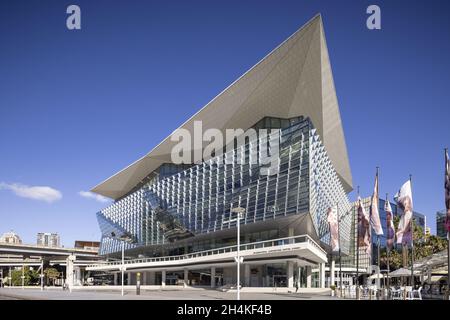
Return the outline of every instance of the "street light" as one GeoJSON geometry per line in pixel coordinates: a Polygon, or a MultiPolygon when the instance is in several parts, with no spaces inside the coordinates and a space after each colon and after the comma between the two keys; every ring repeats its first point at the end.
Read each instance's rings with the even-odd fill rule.
{"type": "Polygon", "coordinates": [[[131,235],[127,234],[123,234],[118,237],[117,238],[114,232],[111,232],[111,237],[115,238],[122,242],[122,255],[121,274],[121,295],[124,296],[124,274],[125,268],[124,263],[124,259],[125,243],[132,243],[133,241],[133,239],[131,235]]]}
{"type": "Polygon", "coordinates": [[[237,217],[234,219],[230,219],[226,221],[223,221],[223,223],[227,223],[235,221],[237,221],[237,257],[236,255],[235,260],[237,263],[237,300],[240,300],[240,265],[243,261],[243,259],[240,255],[240,219],[242,219],[246,209],[241,207],[231,208],[231,213],[237,213],[237,217]]]}
{"type": "Polygon", "coordinates": [[[24,278],[25,280],[24,271],[24,266],[22,263],[22,277],[21,275],[22,283],[22,291],[24,288],[24,278]]]}

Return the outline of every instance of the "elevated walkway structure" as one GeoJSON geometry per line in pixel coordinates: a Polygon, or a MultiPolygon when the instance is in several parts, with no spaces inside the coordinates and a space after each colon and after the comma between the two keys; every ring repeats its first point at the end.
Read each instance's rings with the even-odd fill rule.
{"type": "MultiPolygon", "coordinates": [[[[240,247],[240,257],[243,257],[243,263],[250,263],[254,264],[263,263],[269,263],[272,261],[294,261],[301,265],[305,265],[313,266],[327,262],[327,254],[310,236],[306,235],[296,236],[243,244],[240,247]]],[[[187,268],[192,269],[235,264],[234,259],[236,255],[237,247],[236,245],[181,255],[160,257],[144,258],[133,259],[124,261],[124,266],[127,271],[141,271],[150,270],[154,271],[163,270],[174,270],[182,268],[187,268]]],[[[120,271],[122,266],[122,261],[114,261],[110,262],[93,264],[86,267],[86,271],[120,271]]]]}
{"type": "Polygon", "coordinates": [[[43,279],[43,269],[47,266],[52,266],[57,264],[66,268],[66,282],[70,288],[77,282],[81,282],[81,274],[86,265],[94,263],[101,258],[96,250],[70,248],[50,247],[22,244],[18,244],[0,243],[0,269],[4,275],[3,269],[28,266],[31,267],[37,267],[41,272],[41,276],[43,279]]]}

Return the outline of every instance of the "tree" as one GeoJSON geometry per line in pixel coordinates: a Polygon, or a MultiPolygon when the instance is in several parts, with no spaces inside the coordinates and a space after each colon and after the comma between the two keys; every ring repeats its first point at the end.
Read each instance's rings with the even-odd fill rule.
{"type": "MultiPolygon", "coordinates": [[[[447,241],[433,235],[425,236],[422,228],[418,225],[414,224],[413,240],[414,248],[414,260],[416,261],[422,259],[431,255],[438,252],[445,250],[447,247],[447,241]]],[[[389,253],[389,264],[390,270],[395,270],[403,266],[402,246],[397,244],[397,247],[392,249],[389,253]]],[[[387,269],[387,255],[386,248],[380,249],[380,269],[387,269]]],[[[396,230],[397,230],[400,217],[394,217],[394,225],[396,230]]],[[[410,265],[410,261],[411,260],[407,259],[407,265],[411,266],[410,265]]]]}
{"type": "Polygon", "coordinates": [[[51,280],[52,285],[54,285],[56,278],[57,280],[60,276],[60,272],[55,268],[46,268],[44,271],[44,273],[47,279],[47,285],[49,284],[48,281],[49,280],[51,280]]]}
{"type": "MultiPolygon", "coordinates": [[[[35,270],[31,270],[28,266],[24,267],[23,274],[22,272],[22,268],[14,270],[11,271],[11,284],[14,286],[21,286],[22,284],[22,273],[24,276],[24,285],[27,286],[39,284],[39,273],[35,270]]],[[[9,284],[9,281],[5,283],[9,284]]]]}

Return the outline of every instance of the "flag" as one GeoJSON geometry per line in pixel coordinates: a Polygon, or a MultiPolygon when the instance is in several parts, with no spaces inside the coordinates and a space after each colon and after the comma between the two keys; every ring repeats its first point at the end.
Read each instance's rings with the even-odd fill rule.
{"type": "Polygon", "coordinates": [[[376,235],[383,235],[383,230],[381,224],[378,207],[379,207],[378,185],[378,172],[377,172],[375,180],[375,184],[373,194],[371,199],[370,214],[370,224],[371,226],[374,230],[376,235]]]}
{"type": "Polygon", "coordinates": [[[370,223],[369,221],[370,219],[362,203],[361,199],[358,195],[358,243],[359,247],[366,248],[366,252],[370,257],[371,251],[371,236],[370,223]]]}
{"type": "Polygon", "coordinates": [[[445,225],[448,232],[450,232],[450,159],[448,153],[446,149],[445,156],[445,183],[444,188],[445,186],[445,198],[446,212],[446,216],[445,225]]]}
{"type": "Polygon", "coordinates": [[[411,186],[411,182],[409,179],[401,188],[394,198],[398,205],[400,209],[402,209],[403,213],[400,219],[396,235],[397,239],[397,244],[412,245],[412,228],[413,208],[413,204],[411,186]]]}
{"type": "Polygon", "coordinates": [[[395,238],[395,229],[393,221],[393,215],[391,206],[389,201],[387,200],[386,199],[384,209],[386,213],[386,228],[387,232],[386,237],[386,245],[388,249],[388,250],[392,250],[395,238]]]}
{"type": "Polygon", "coordinates": [[[329,225],[330,233],[330,245],[333,252],[339,251],[339,226],[337,214],[337,206],[328,208],[327,217],[327,221],[329,225]]]}

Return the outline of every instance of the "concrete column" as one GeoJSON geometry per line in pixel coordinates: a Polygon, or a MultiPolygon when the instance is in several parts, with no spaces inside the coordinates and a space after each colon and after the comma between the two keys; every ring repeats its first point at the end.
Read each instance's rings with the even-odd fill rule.
{"type": "Polygon", "coordinates": [[[74,284],[78,286],[82,285],[81,282],[81,271],[79,267],[76,267],[75,270],[75,279],[74,284]]]}
{"type": "Polygon", "coordinates": [[[114,273],[114,285],[118,285],[118,273],[114,273]]]}
{"type": "Polygon", "coordinates": [[[250,265],[248,264],[244,264],[244,286],[246,287],[250,287],[250,279],[251,275],[250,270],[250,265]]]}
{"type": "Polygon", "coordinates": [[[162,279],[161,286],[164,287],[165,287],[166,283],[166,272],[164,269],[162,272],[162,276],[161,281],[162,279]]]}
{"type": "Polygon", "coordinates": [[[150,272],[149,273],[147,278],[148,280],[148,284],[151,285],[155,285],[155,273],[156,272],[152,271],[150,272]]]}
{"type": "Polygon", "coordinates": [[[293,273],[294,268],[294,264],[292,261],[288,261],[287,264],[287,282],[288,288],[293,288],[294,286],[294,271],[293,273]]]}
{"type": "Polygon", "coordinates": [[[320,288],[325,288],[325,263],[321,263],[319,266],[319,270],[320,274],[319,273],[320,281],[320,288]]]}
{"type": "Polygon", "coordinates": [[[125,284],[130,285],[132,284],[132,274],[133,273],[129,272],[127,274],[127,283],[125,284]]]}
{"type": "Polygon", "coordinates": [[[142,283],[143,285],[147,285],[147,272],[144,271],[143,274],[142,279],[142,283]]]}
{"type": "MultiPolygon", "coordinates": [[[[288,230],[288,237],[290,237],[294,236],[294,229],[293,227],[289,227],[288,230]]],[[[292,239],[288,242],[290,243],[294,243],[294,240],[292,239]]]]}
{"type": "Polygon", "coordinates": [[[430,267],[427,269],[427,283],[430,284],[431,284],[432,270],[430,267]]]}
{"type": "Polygon", "coordinates": [[[307,288],[311,288],[312,278],[312,271],[311,266],[307,266],[305,267],[306,273],[306,286],[307,288]]]}
{"type": "Polygon", "coordinates": [[[330,265],[330,286],[335,284],[335,261],[333,260],[331,260],[330,265]]]}
{"type": "Polygon", "coordinates": [[[212,289],[213,288],[215,287],[215,271],[216,271],[215,267],[211,267],[211,281],[210,285],[212,289]]]}
{"type": "Polygon", "coordinates": [[[74,262],[76,258],[74,255],[70,255],[66,260],[66,281],[69,288],[71,291],[71,289],[74,285],[74,262]]]}
{"type": "Polygon", "coordinates": [[[188,285],[188,280],[189,282],[188,275],[188,270],[186,269],[184,269],[184,279],[183,286],[186,288],[188,285]]]}

